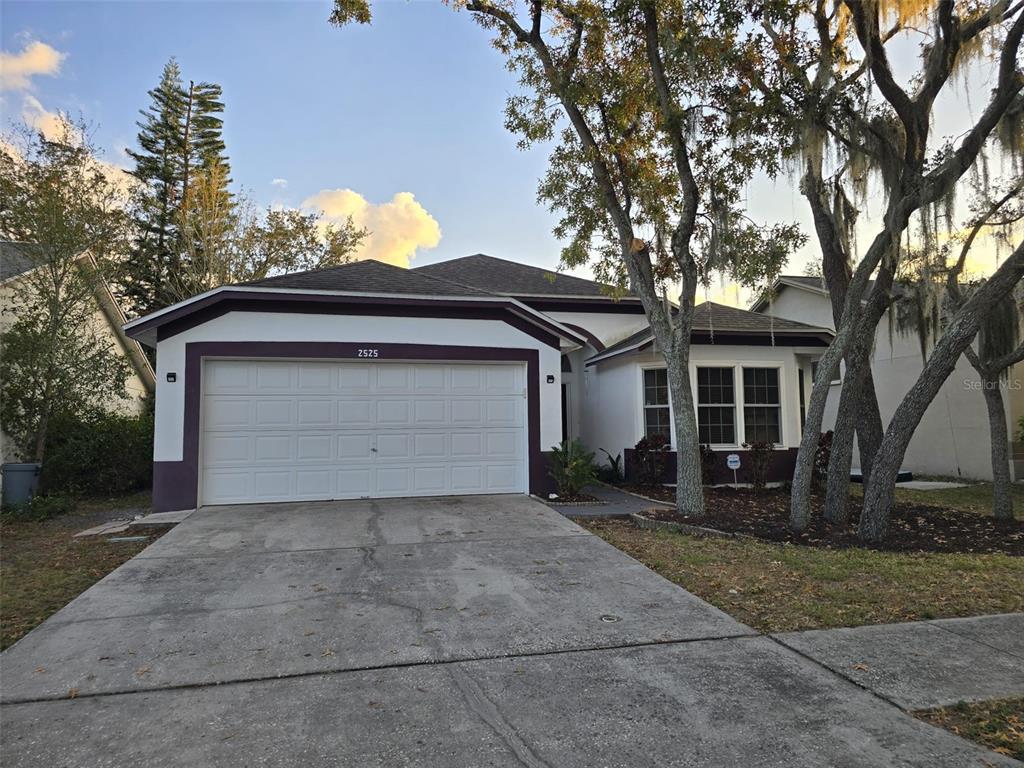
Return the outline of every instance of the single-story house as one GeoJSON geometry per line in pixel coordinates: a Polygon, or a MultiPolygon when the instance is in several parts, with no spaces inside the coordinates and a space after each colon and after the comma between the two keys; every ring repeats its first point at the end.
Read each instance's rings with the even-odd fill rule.
{"type": "MultiPolygon", "coordinates": [[[[911,441],[902,466],[914,473],[992,480],[989,421],[980,377],[963,356],[927,410],[911,441]]],[[[887,424],[907,392],[920,375],[924,363],[917,335],[898,333],[892,318],[886,316],[880,321],[876,334],[872,363],[872,371],[883,423],[887,424]]],[[[752,305],[751,311],[834,329],[830,298],[824,278],[810,276],[782,276],[772,290],[752,305]]],[[[1009,372],[1003,383],[1007,425],[1011,442],[1012,476],[1018,480],[1024,478],[1024,446],[1015,441],[1019,422],[1024,415],[1024,363],[1018,363],[1009,372]]],[[[831,382],[824,424],[828,429],[834,424],[842,385],[841,376],[831,382]]]]}
{"type": "MultiPolygon", "coordinates": [[[[127,324],[126,333],[157,350],[156,430],[154,452],[154,508],[166,511],[218,504],[373,497],[489,493],[546,493],[552,488],[545,454],[564,438],[580,438],[588,447],[622,453],[646,434],[670,434],[671,414],[664,368],[652,346],[640,300],[632,295],[613,299],[599,283],[481,254],[407,270],[371,260],[217,288],[127,324]]],[[[707,303],[698,311],[692,365],[702,435],[719,450],[739,452],[744,440],[768,439],[787,455],[796,450],[809,368],[833,335],[827,329],[707,303]]]]}
{"type": "MultiPolygon", "coordinates": [[[[116,353],[124,356],[132,370],[125,386],[125,398],[112,398],[107,404],[107,409],[114,413],[136,414],[145,411],[147,398],[155,392],[155,373],[143,349],[137,341],[128,337],[123,329],[126,319],[108,285],[101,279],[95,287],[95,307],[92,330],[109,341],[116,353]]],[[[0,240],[0,333],[16,321],[18,309],[16,298],[20,283],[34,270],[40,268],[38,259],[33,258],[31,244],[0,240]]],[[[18,460],[13,444],[0,430],[3,462],[18,460]]],[[[85,262],[91,262],[91,256],[87,253],[80,258],[85,262]]]]}

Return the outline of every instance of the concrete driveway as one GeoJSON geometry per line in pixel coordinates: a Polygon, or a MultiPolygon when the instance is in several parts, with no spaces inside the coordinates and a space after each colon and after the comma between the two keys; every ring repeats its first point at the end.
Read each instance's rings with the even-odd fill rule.
{"type": "Polygon", "coordinates": [[[3,765],[306,765],[538,766],[739,765],[1000,765],[999,757],[922,723],[803,656],[743,626],[535,501],[523,497],[501,496],[228,507],[201,510],[63,609],[0,657],[3,765]]]}

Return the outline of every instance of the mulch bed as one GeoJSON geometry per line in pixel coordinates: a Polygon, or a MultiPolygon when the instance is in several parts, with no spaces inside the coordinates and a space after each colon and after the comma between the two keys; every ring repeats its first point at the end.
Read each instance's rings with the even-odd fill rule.
{"type": "Polygon", "coordinates": [[[601,500],[589,494],[584,493],[580,493],[573,496],[559,496],[548,501],[552,504],[595,504],[602,503],[601,500]]]}
{"type": "MultiPolygon", "coordinates": [[[[744,534],[768,541],[790,543],[823,548],[838,549],[865,546],[856,535],[856,523],[861,507],[859,499],[850,499],[851,525],[844,527],[832,526],[822,518],[822,498],[812,499],[812,518],[806,530],[798,534],[788,529],[790,495],[784,490],[766,490],[758,494],[749,489],[705,488],[706,515],[699,519],[682,517],[673,510],[653,509],[644,512],[645,516],[655,520],[694,524],[730,533],[744,534]]],[[[1024,521],[998,523],[992,518],[963,511],[934,506],[897,502],[894,506],[888,539],[869,548],[887,551],[1024,555],[1024,521]]],[[[626,486],[625,490],[674,504],[675,489],[626,486]]]]}

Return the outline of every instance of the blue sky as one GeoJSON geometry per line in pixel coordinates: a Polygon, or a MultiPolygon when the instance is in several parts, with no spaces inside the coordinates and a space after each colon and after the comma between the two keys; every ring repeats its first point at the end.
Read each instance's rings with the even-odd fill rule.
{"type": "MultiPolygon", "coordinates": [[[[440,226],[441,238],[436,248],[420,251],[414,264],[481,252],[554,267],[559,247],[550,234],[553,217],[535,202],[536,181],[543,171],[545,151],[521,152],[503,125],[504,99],[516,86],[484,32],[467,16],[433,2],[378,3],[372,27],[337,29],[328,25],[329,2],[260,3],[4,2],[0,7],[3,51],[16,54],[31,40],[42,41],[66,55],[56,76],[33,76],[29,92],[47,110],[80,114],[97,126],[96,142],[113,162],[127,162],[118,149],[134,145],[137,117],[169,56],[176,55],[185,77],[221,83],[226,101],[225,130],[234,179],[248,189],[259,203],[298,205],[321,190],[352,189],[373,204],[388,203],[396,193],[409,192],[440,226]],[[271,184],[274,179],[287,179],[287,188],[271,184]]],[[[3,93],[4,124],[20,118],[22,92],[3,93]]]]}
{"type": "MultiPolygon", "coordinates": [[[[315,205],[331,215],[352,214],[373,232],[373,241],[362,255],[401,263],[424,264],[480,251],[554,269],[561,245],[550,235],[555,217],[535,202],[537,181],[544,172],[546,153],[542,147],[523,153],[503,125],[504,102],[517,85],[484,31],[469,17],[437,2],[392,0],[374,3],[374,25],[336,29],[327,24],[330,2],[3,2],[0,6],[0,42],[5,58],[21,55],[32,42],[44,43],[62,56],[58,72],[24,78],[0,94],[5,125],[21,119],[27,108],[39,116],[62,110],[96,124],[95,141],[112,162],[128,165],[123,147],[134,145],[137,117],[169,56],[176,56],[186,79],[216,81],[224,87],[226,137],[234,178],[260,205],[315,205]]],[[[813,234],[807,207],[789,178],[776,182],[760,179],[749,185],[748,200],[752,217],[765,222],[796,221],[813,234]]],[[[984,103],[992,72],[987,66],[985,79],[973,73],[939,101],[935,133],[952,137],[964,131],[984,103]]],[[[917,67],[916,45],[897,43],[896,64],[902,78],[917,67]]],[[[799,273],[815,252],[813,238],[785,271],[799,273]]],[[[858,223],[866,245],[878,223],[871,206],[858,223]]],[[[734,287],[718,287],[709,296],[732,303],[746,303],[734,287]]]]}

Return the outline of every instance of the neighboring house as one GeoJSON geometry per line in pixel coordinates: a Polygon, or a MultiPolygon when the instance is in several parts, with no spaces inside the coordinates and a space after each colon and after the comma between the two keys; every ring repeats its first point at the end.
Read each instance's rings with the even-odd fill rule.
{"type": "MultiPolygon", "coordinates": [[[[979,377],[966,359],[962,357],[927,410],[910,443],[903,464],[904,468],[916,473],[988,480],[992,479],[989,422],[979,377]]],[[[899,334],[888,313],[879,324],[875,340],[872,370],[883,423],[888,423],[906,393],[917,379],[923,368],[922,352],[917,334],[899,334]]],[[[784,276],[778,280],[770,299],[762,296],[752,307],[753,311],[834,328],[830,299],[822,277],[784,276]]],[[[1016,364],[1005,380],[1004,400],[1010,441],[1016,440],[1018,421],[1024,413],[1024,364],[1016,364]]],[[[841,377],[832,382],[824,423],[826,429],[834,424],[841,388],[841,377]]],[[[1015,447],[1014,478],[1024,479],[1024,453],[1018,443],[1015,447]]]]}
{"type": "MultiPolygon", "coordinates": [[[[158,350],[153,504],[157,510],[187,509],[201,505],[367,497],[491,493],[546,493],[552,488],[545,454],[565,437],[580,437],[588,446],[621,453],[646,434],[672,432],[664,369],[643,331],[647,322],[637,297],[612,298],[595,282],[477,254],[408,271],[372,260],[215,289],[127,324],[127,334],[158,350]]],[[[799,378],[832,337],[828,330],[716,305],[704,305],[698,314],[693,361],[702,432],[719,448],[733,450],[757,434],[774,441],[791,457],[799,440],[799,378]]]]}
{"type": "MultiPolygon", "coordinates": [[[[123,329],[125,318],[108,286],[101,281],[95,291],[96,308],[93,317],[95,330],[108,337],[116,351],[124,356],[130,364],[132,372],[126,383],[125,391],[128,397],[111,399],[107,406],[110,411],[121,413],[141,413],[145,407],[145,398],[155,392],[155,374],[140,344],[126,335],[123,329]]],[[[17,318],[17,304],[15,298],[19,282],[37,267],[37,261],[32,258],[30,244],[0,241],[0,323],[0,331],[6,330],[17,318]]],[[[17,460],[13,446],[7,436],[0,432],[3,462],[17,460]]],[[[86,254],[83,259],[92,259],[86,254]]]]}

